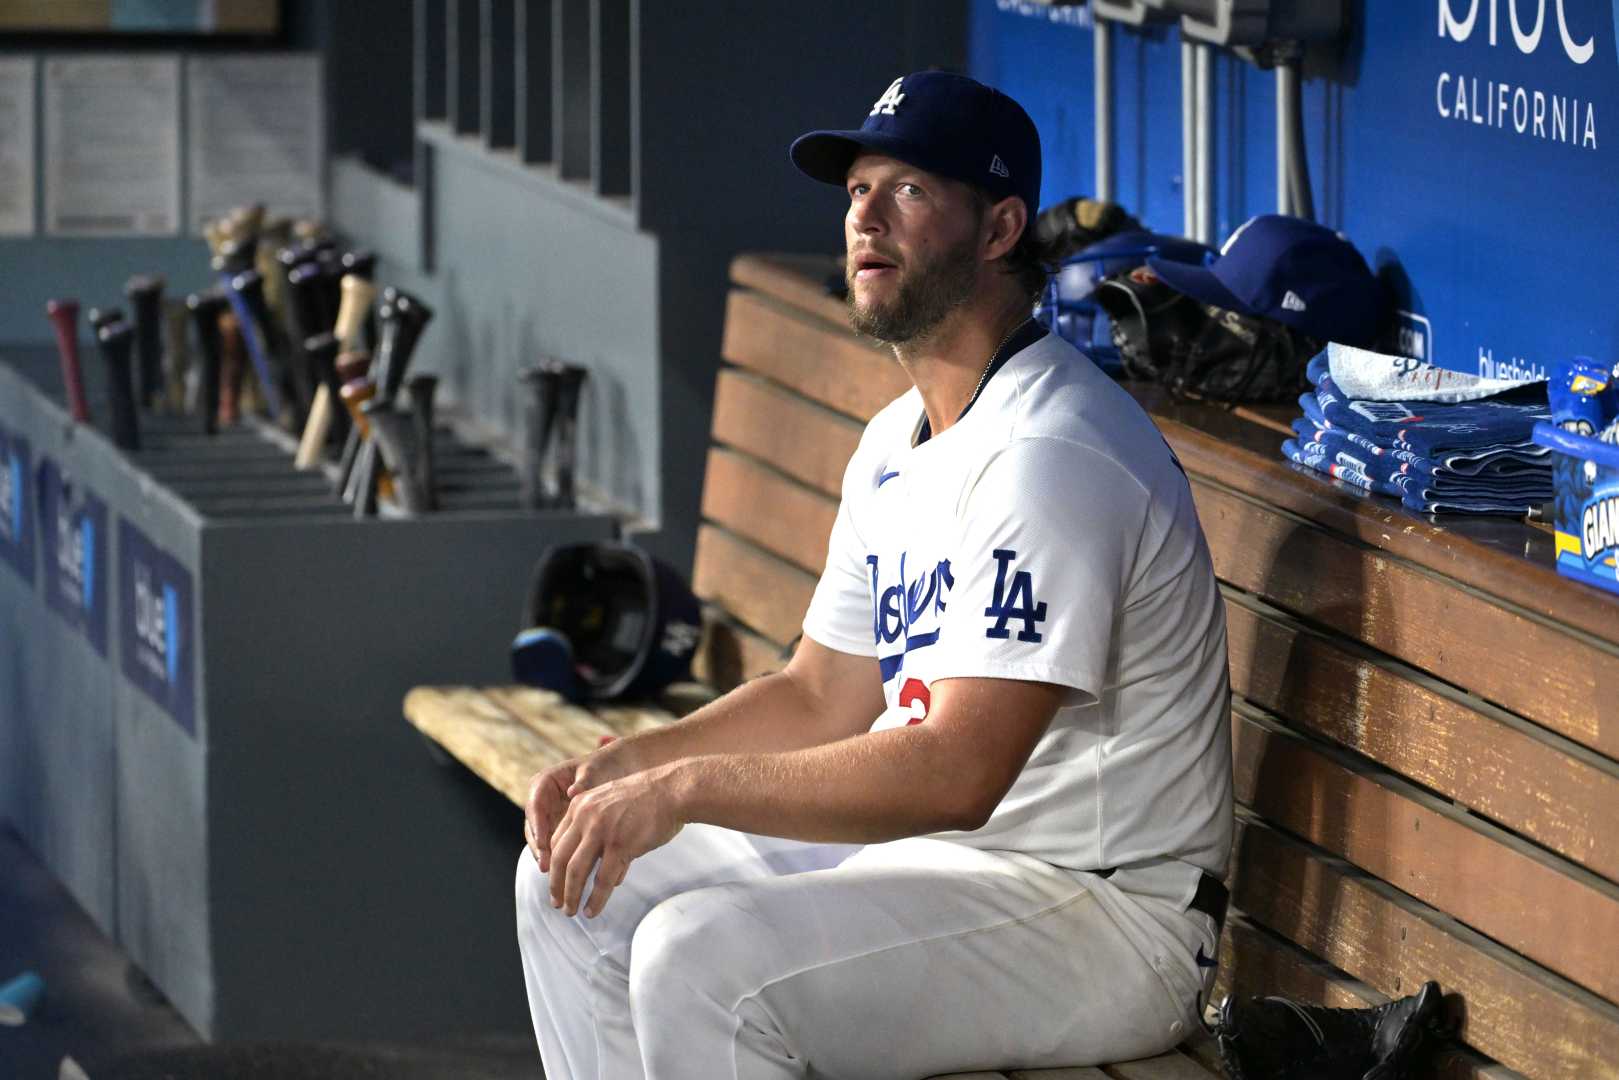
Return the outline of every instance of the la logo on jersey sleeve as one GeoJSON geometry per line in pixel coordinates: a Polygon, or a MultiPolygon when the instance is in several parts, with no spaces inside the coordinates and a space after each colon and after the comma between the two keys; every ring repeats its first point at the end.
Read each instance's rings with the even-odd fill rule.
{"type": "Polygon", "coordinates": [[[1008,639],[1011,633],[1009,623],[1018,622],[1022,624],[1016,635],[1018,642],[1039,643],[1044,639],[1036,626],[1047,618],[1047,603],[1035,599],[1032,574],[1025,570],[1010,570],[1018,552],[1007,549],[996,549],[992,552],[997,564],[993,600],[983,613],[992,621],[985,632],[986,637],[992,639],[1008,639]]]}

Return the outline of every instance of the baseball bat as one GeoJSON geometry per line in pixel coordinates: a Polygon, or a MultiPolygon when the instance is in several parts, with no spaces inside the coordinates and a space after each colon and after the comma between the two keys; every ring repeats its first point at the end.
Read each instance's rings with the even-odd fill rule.
{"type": "Polygon", "coordinates": [[[123,311],[117,308],[107,308],[93,307],[88,310],[86,317],[93,336],[97,336],[102,328],[117,322],[126,321],[123,311]]]}
{"type": "Polygon", "coordinates": [[[124,292],[131,305],[136,333],[136,353],[138,361],[137,399],[141,407],[149,409],[157,402],[162,390],[162,300],[165,283],[163,277],[152,275],[135,275],[126,282],[124,292]]]}
{"type": "MultiPolygon", "coordinates": [[[[279,251],[290,242],[292,221],[285,217],[278,217],[266,220],[259,234],[255,258],[255,266],[264,280],[266,302],[273,314],[279,319],[285,320],[286,303],[285,276],[278,262],[279,251]]],[[[301,340],[292,335],[294,341],[301,340]]]]}
{"type": "MultiPolygon", "coordinates": [[[[363,324],[366,313],[376,292],[375,286],[363,277],[350,273],[340,280],[341,297],[334,330],[336,344],[333,349],[345,352],[355,351],[359,327],[363,324]]],[[[346,437],[351,430],[346,413],[331,396],[340,388],[341,382],[335,377],[335,369],[331,378],[326,378],[324,368],[321,372],[323,380],[316,394],[318,408],[311,408],[311,425],[317,412],[323,419],[315,432],[308,431],[310,425],[306,425],[306,439],[320,439],[316,446],[323,445],[330,433],[330,428],[340,420],[342,429],[338,434],[346,437]]]]}
{"type": "Polygon", "coordinates": [[[191,377],[191,357],[189,343],[190,314],[185,300],[169,299],[163,303],[164,330],[163,375],[163,389],[159,399],[167,412],[178,415],[186,412],[188,393],[187,384],[191,377]]]}
{"type": "Polygon", "coordinates": [[[397,394],[422,333],[433,317],[433,311],[417,297],[390,286],[383,293],[383,304],[378,313],[381,328],[376,360],[379,394],[390,402],[397,394]]]}
{"type": "Polygon", "coordinates": [[[219,316],[218,327],[221,340],[221,392],[218,419],[220,424],[233,424],[237,422],[242,411],[243,385],[246,367],[245,350],[240,324],[234,312],[229,309],[229,298],[221,294],[227,308],[219,316]]]}
{"type": "Polygon", "coordinates": [[[575,482],[578,414],[582,387],[588,373],[586,369],[578,365],[562,364],[559,372],[555,464],[555,489],[552,503],[555,508],[572,510],[576,505],[575,482]]]}
{"type": "MultiPolygon", "coordinates": [[[[378,447],[383,466],[393,477],[393,495],[400,507],[408,514],[419,515],[427,509],[413,466],[413,420],[395,410],[390,402],[374,397],[360,409],[370,424],[373,441],[378,447]]],[[[357,513],[360,505],[356,502],[357,513]]]]}
{"type": "Polygon", "coordinates": [[[312,397],[312,389],[307,372],[290,356],[290,344],[280,325],[271,312],[265,299],[264,282],[258,271],[249,269],[232,277],[231,288],[241,298],[247,309],[257,339],[264,349],[265,362],[275,383],[277,402],[273,413],[293,430],[300,430],[312,397]],[[284,416],[278,402],[285,402],[288,406],[284,416]]]}
{"type": "Polygon", "coordinates": [[[523,450],[519,464],[520,506],[529,509],[544,509],[549,503],[543,475],[547,447],[555,419],[558,396],[559,373],[552,364],[546,363],[523,371],[518,375],[525,394],[523,422],[523,450]]]}
{"type": "Polygon", "coordinates": [[[78,344],[77,322],[79,311],[79,301],[69,298],[49,300],[46,305],[46,313],[55,333],[66,396],[73,419],[80,423],[89,423],[91,418],[85,393],[78,344]]]}
{"type": "MultiPolygon", "coordinates": [[[[378,349],[374,361],[374,381],[378,398],[391,406],[423,330],[433,316],[432,310],[415,297],[401,290],[390,287],[383,291],[383,302],[378,313],[382,328],[378,349]]],[[[363,495],[376,485],[379,468],[376,445],[368,438],[361,442],[354,464],[352,488],[363,495]]]]}
{"type": "Polygon", "coordinates": [[[287,273],[289,293],[292,305],[298,308],[300,319],[308,319],[304,328],[312,335],[331,329],[336,315],[336,307],[328,307],[328,294],[321,266],[312,259],[294,265],[287,273]]]}
{"type": "Polygon", "coordinates": [[[294,461],[296,469],[310,469],[318,466],[333,419],[331,386],[336,383],[335,362],[338,346],[336,337],[328,332],[305,339],[304,350],[312,369],[320,380],[294,461]]]}
{"type": "Polygon", "coordinates": [[[374,278],[377,257],[376,253],[367,249],[347,251],[341,255],[340,262],[346,274],[351,274],[369,280],[374,278]]]}
{"type": "Polygon", "coordinates": [[[97,340],[108,372],[111,419],[111,436],[115,445],[127,451],[137,451],[140,447],[139,427],[135,402],[132,365],[136,331],[129,323],[119,320],[102,323],[97,330],[97,340]]]}
{"type": "MultiPolygon", "coordinates": [[[[377,494],[392,499],[394,494],[391,479],[380,471],[361,472],[358,461],[350,477],[349,489],[344,492],[344,499],[355,506],[357,517],[368,516],[374,509],[377,494]]],[[[363,445],[371,445],[372,434],[367,415],[363,410],[364,405],[376,397],[377,389],[374,380],[361,378],[346,382],[341,389],[341,397],[350,414],[363,445]]]]}
{"type": "Polygon", "coordinates": [[[422,497],[424,511],[431,512],[437,509],[435,459],[434,401],[439,380],[438,376],[430,374],[417,374],[406,383],[412,406],[412,418],[415,428],[415,466],[413,471],[422,497]]]}
{"type": "Polygon", "coordinates": [[[265,344],[253,330],[254,318],[246,298],[233,286],[236,278],[252,267],[252,254],[240,244],[229,240],[210,264],[217,275],[224,294],[233,311],[262,393],[272,417],[280,417],[282,403],[276,377],[265,344]]]}
{"type": "MultiPolygon", "coordinates": [[[[377,258],[376,253],[367,249],[347,251],[342,254],[340,261],[345,276],[351,274],[369,281],[374,281],[377,258]]],[[[367,311],[363,327],[364,347],[374,351],[378,343],[378,330],[375,309],[367,311]]]]}
{"type": "Polygon", "coordinates": [[[334,493],[347,500],[348,487],[363,440],[360,430],[353,422],[352,410],[348,409],[341,396],[341,388],[350,382],[368,379],[371,366],[371,354],[362,351],[338,354],[334,363],[334,370],[337,386],[337,404],[343,406],[343,410],[349,421],[348,433],[339,461],[334,493]]]}
{"type": "Polygon", "coordinates": [[[340,280],[340,302],[333,331],[339,342],[340,349],[345,352],[358,349],[361,332],[367,314],[377,293],[376,286],[364,276],[351,272],[345,274],[340,280]]]}
{"type": "Polygon", "coordinates": [[[209,435],[217,433],[221,409],[221,371],[223,346],[219,318],[229,304],[217,290],[189,294],[185,303],[195,325],[202,362],[199,410],[202,414],[204,430],[209,435]]]}

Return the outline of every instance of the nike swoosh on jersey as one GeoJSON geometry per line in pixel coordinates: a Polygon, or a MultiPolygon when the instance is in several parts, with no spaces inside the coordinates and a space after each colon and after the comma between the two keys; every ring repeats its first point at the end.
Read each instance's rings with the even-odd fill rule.
{"type": "Polygon", "coordinates": [[[1197,966],[1204,968],[1213,968],[1217,966],[1217,961],[1205,955],[1203,948],[1200,944],[1195,959],[1197,966]]]}
{"type": "Polygon", "coordinates": [[[901,475],[898,471],[884,473],[879,477],[877,485],[879,488],[889,480],[901,475]]]}

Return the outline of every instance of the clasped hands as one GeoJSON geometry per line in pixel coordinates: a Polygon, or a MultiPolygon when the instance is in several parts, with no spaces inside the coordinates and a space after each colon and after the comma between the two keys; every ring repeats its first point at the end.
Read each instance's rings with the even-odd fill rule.
{"type": "Polygon", "coordinates": [[[670,841],[682,827],[668,765],[633,772],[612,766],[610,754],[600,751],[550,767],[534,776],[525,808],[525,838],[529,848],[548,877],[552,904],[572,916],[579,911],[584,887],[595,869],[594,886],[583,910],[587,918],[599,914],[634,859],[670,841]]]}

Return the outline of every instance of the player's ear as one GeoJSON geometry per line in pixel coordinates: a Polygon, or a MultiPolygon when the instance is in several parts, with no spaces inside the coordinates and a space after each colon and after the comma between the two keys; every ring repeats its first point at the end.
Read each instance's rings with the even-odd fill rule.
{"type": "Polygon", "coordinates": [[[985,215],[982,259],[987,262],[1004,257],[1014,249],[1028,225],[1028,211],[1022,199],[1016,196],[1010,196],[990,205],[985,215]]]}

